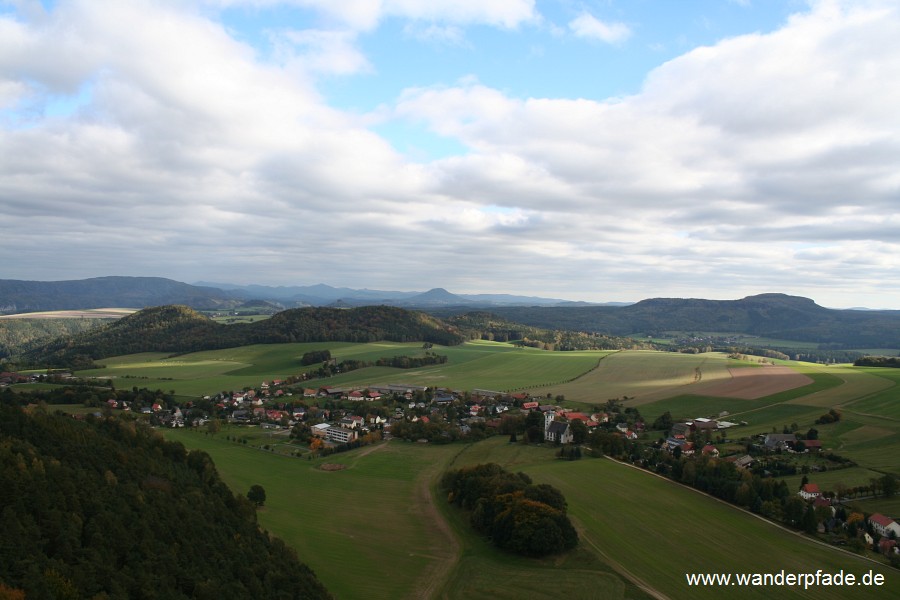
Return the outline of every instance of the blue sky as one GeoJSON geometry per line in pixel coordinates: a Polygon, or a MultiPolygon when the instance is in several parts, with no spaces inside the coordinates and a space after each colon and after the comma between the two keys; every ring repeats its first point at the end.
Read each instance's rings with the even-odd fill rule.
{"type": "Polygon", "coordinates": [[[513,0],[216,0],[180,1],[14,0],[0,3],[0,214],[7,232],[0,240],[1,278],[55,280],[116,274],[278,285],[326,283],[337,286],[416,290],[442,287],[461,293],[514,293],[593,301],[631,301],[662,296],[728,299],[767,291],[804,295],[826,306],[899,308],[900,152],[900,11],[888,0],[551,1],[513,0]]]}

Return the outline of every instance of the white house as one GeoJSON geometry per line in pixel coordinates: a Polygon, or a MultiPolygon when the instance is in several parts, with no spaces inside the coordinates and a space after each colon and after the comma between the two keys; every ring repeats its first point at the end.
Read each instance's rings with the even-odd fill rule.
{"type": "Polygon", "coordinates": [[[806,483],[808,484],[803,485],[801,489],[798,493],[804,500],[814,499],[822,494],[817,484],[806,483]]]}
{"type": "Polygon", "coordinates": [[[894,520],[879,513],[869,516],[869,521],[872,525],[874,531],[884,537],[889,536],[892,531],[895,533],[896,537],[900,538],[900,525],[894,520]]]}

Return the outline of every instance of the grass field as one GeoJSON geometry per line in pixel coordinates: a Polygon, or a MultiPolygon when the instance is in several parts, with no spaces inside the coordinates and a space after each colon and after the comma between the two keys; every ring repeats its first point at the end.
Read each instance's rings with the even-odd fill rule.
{"type": "MultiPolygon", "coordinates": [[[[601,459],[562,464],[552,458],[552,449],[511,444],[497,437],[478,444],[437,447],[397,442],[327,458],[350,468],[330,474],[316,468],[322,459],[291,458],[225,441],[227,429],[214,438],[196,432],[174,431],[166,434],[208,451],[236,492],[260,482],[271,498],[260,515],[262,525],[287,540],[339,598],[372,597],[496,598],[569,596],[573,598],[647,598],[640,585],[671,598],[712,598],[724,590],[685,587],[685,571],[776,572],[782,568],[864,569],[856,560],[668,482],[601,459]],[[561,488],[566,494],[586,541],[579,551],[558,561],[525,560],[499,553],[467,529],[462,516],[433,499],[434,483],[446,466],[497,461],[561,488]]],[[[318,381],[316,385],[359,385],[401,382],[464,389],[528,389],[541,396],[565,394],[567,405],[604,403],[607,398],[629,396],[648,422],[668,409],[676,419],[729,413],[728,420],[749,422],[726,433],[732,440],[797,424],[800,433],[816,427],[825,448],[858,462],[854,468],[810,474],[810,480],[828,488],[839,482],[851,487],[887,473],[900,474],[900,371],[783,362],[812,378],[811,384],[753,400],[708,397],[692,392],[698,368],[703,382],[723,377],[737,364],[720,354],[698,355],[644,352],[599,352],[553,353],[490,342],[477,342],[435,350],[450,357],[446,365],[412,370],[369,368],[318,381]],[[814,421],[833,406],[842,413],[840,422],[817,426],[814,421]]],[[[170,357],[158,353],[108,359],[105,369],[87,374],[115,376],[116,386],[158,387],[192,396],[248,386],[297,373],[300,355],[312,349],[328,348],[336,358],[368,359],[421,352],[420,343],[262,345],[170,357]]],[[[792,597],[825,598],[864,597],[860,590],[818,588],[792,597]]],[[[899,597],[900,575],[888,572],[893,588],[874,591],[872,597],[899,597]]],[[[788,590],[728,590],[728,597],[760,597],[788,590]]],[[[866,505],[889,514],[896,506],[877,498],[866,505]]],[[[273,439],[260,430],[249,445],[260,445],[273,439]]],[[[816,464],[815,456],[795,457],[799,466],[816,464]]],[[[791,490],[798,487],[801,475],[786,479],[791,490]]]]}
{"type": "Polygon", "coordinates": [[[553,459],[553,449],[508,443],[499,437],[468,445],[431,446],[394,441],[319,460],[292,459],[247,449],[198,432],[166,431],[167,437],[209,452],[226,482],[239,494],[257,482],[267,490],[267,503],[259,514],[261,525],[290,543],[338,598],[586,598],[650,598],[639,586],[643,585],[670,599],[722,598],[723,588],[689,588],[684,573],[711,572],[847,571],[862,574],[871,568],[886,575],[888,586],[877,591],[861,588],[768,589],[728,588],[727,598],[755,598],[774,594],[779,598],[900,598],[900,573],[816,543],[678,485],[606,459],[561,462],[553,459]],[[578,550],[565,556],[539,560],[516,557],[497,551],[471,532],[463,514],[436,495],[435,481],[446,468],[492,461],[529,474],[536,482],[550,483],[563,490],[583,540],[578,550]],[[344,471],[326,472],[317,468],[323,460],[348,466],[344,471]]]}
{"type": "MultiPolygon", "coordinates": [[[[422,354],[421,344],[383,342],[370,344],[328,343],[255,345],[172,356],[162,353],[147,353],[103,359],[104,368],[78,372],[83,377],[113,377],[118,386],[134,386],[175,391],[178,396],[193,397],[258,385],[263,381],[296,375],[312,368],[300,365],[301,355],[312,350],[328,349],[337,360],[351,359],[373,361],[381,357],[422,354]]],[[[434,347],[435,352],[448,356],[448,363],[432,367],[408,370],[384,367],[370,367],[314,382],[320,385],[342,386],[400,382],[414,385],[443,386],[459,389],[487,388],[502,391],[548,385],[571,380],[593,369],[608,352],[550,352],[529,348],[517,348],[508,344],[478,341],[452,347],[434,347]]]]}

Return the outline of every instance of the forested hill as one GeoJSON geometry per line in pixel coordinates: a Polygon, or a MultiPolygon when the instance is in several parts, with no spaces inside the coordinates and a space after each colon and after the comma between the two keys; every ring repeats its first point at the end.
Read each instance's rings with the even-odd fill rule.
{"type": "Polygon", "coordinates": [[[140,308],[159,305],[182,304],[198,308],[214,308],[236,304],[236,297],[219,289],[192,285],[164,278],[152,277],[127,277],[112,276],[79,280],[46,282],[15,280],[0,280],[0,314],[8,314],[41,311],[115,307],[140,308]]]}
{"type": "Polygon", "coordinates": [[[331,598],[327,591],[290,548],[258,528],[254,506],[245,498],[235,494],[221,481],[209,456],[199,451],[186,452],[182,444],[167,442],[143,425],[112,418],[78,422],[70,416],[34,410],[29,413],[12,404],[13,393],[7,390],[0,401],[0,540],[0,591],[13,598],[16,590],[23,590],[26,598],[167,598],[243,599],[248,598],[308,599],[331,598]]]}
{"type": "Polygon", "coordinates": [[[806,298],[777,294],[762,294],[730,301],[666,298],[649,299],[624,307],[601,306],[581,307],[496,307],[491,312],[516,322],[551,329],[597,332],[617,336],[658,333],[667,331],[726,332],[824,344],[837,344],[849,347],[895,347],[900,336],[900,311],[837,310],[825,308],[806,298]]]}
{"type": "Polygon", "coordinates": [[[108,325],[69,337],[64,337],[22,355],[25,362],[76,367],[84,366],[91,361],[111,356],[152,351],[178,353],[242,346],[250,344],[329,341],[372,342],[382,340],[402,342],[427,342],[443,345],[457,345],[465,340],[457,330],[426,314],[393,307],[371,306],[351,309],[313,308],[292,309],[275,314],[269,319],[250,323],[227,325],[216,323],[186,306],[165,306],[145,309],[108,325]]]}

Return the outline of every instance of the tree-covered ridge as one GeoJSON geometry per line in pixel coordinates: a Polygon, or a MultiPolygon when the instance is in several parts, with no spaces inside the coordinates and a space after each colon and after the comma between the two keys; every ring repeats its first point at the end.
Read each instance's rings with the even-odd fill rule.
{"type": "Polygon", "coordinates": [[[27,412],[5,399],[0,406],[0,562],[0,585],[25,591],[28,599],[73,598],[212,598],[330,598],[329,594],[291,549],[258,528],[254,506],[245,498],[234,495],[220,479],[209,456],[199,451],[186,452],[182,444],[167,442],[141,424],[115,419],[91,419],[82,423],[60,413],[48,414],[39,409],[27,412]]]}
{"type": "Polygon", "coordinates": [[[74,335],[94,328],[104,323],[110,322],[110,319],[88,318],[78,319],[0,319],[0,359],[5,358],[40,347],[59,337],[74,335]]]}
{"type": "Polygon", "coordinates": [[[426,342],[447,345],[463,343],[464,338],[456,329],[426,314],[388,306],[370,306],[351,309],[319,308],[302,308],[283,311],[264,321],[226,325],[216,323],[187,306],[161,306],[142,310],[109,325],[73,336],[58,339],[48,345],[25,354],[24,359],[33,363],[61,364],[78,367],[104,357],[152,351],[182,353],[241,346],[249,344],[336,341],[363,343],[383,340],[399,342],[426,342]]]}
{"type": "Polygon", "coordinates": [[[490,463],[448,471],[442,478],[442,488],[446,491],[451,502],[471,511],[471,523],[474,528],[488,537],[498,547],[522,555],[536,557],[559,553],[574,548],[577,544],[577,534],[566,513],[567,504],[561,492],[549,484],[534,484],[525,473],[510,473],[496,464],[490,463]]]}
{"type": "Polygon", "coordinates": [[[666,298],[648,299],[629,306],[547,307],[495,307],[492,312],[512,321],[546,329],[594,332],[615,336],[626,336],[674,331],[721,332],[737,333],[780,339],[836,345],[833,349],[869,347],[893,347],[900,336],[900,311],[840,310],[825,308],[806,298],[777,294],[763,294],[736,300],[725,301],[698,299],[666,298]]]}

